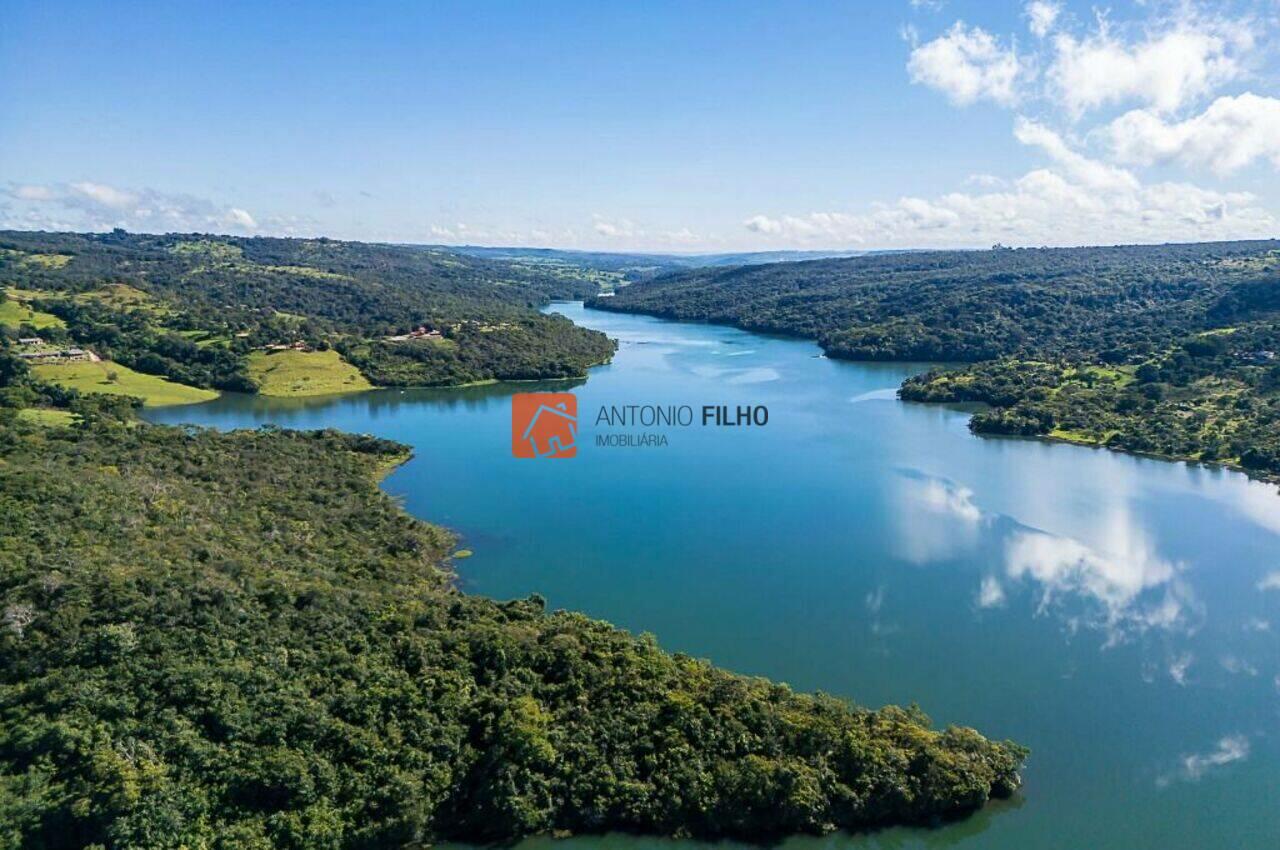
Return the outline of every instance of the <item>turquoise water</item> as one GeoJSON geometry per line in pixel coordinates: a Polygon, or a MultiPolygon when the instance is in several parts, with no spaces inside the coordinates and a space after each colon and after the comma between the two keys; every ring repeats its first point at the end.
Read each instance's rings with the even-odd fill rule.
{"type": "MultiPolygon", "coordinates": [[[[510,455],[510,393],[536,387],[504,385],[456,390],[379,391],[333,399],[286,401],[230,396],[203,405],[151,411],[151,420],[237,427],[267,423],[369,432],[412,444],[417,455],[384,483],[414,514],[458,530],[475,555],[458,563],[465,589],[501,598],[541,592],[552,606],[583,610],[729,668],[846,696],[868,706],[916,701],[939,723],[964,723],[1032,747],[1022,794],[948,828],[791,840],[796,847],[1184,848],[1280,846],[1280,492],[1238,474],[1064,445],[973,437],[963,411],[897,402],[892,389],[921,366],[842,363],[821,358],[816,345],[722,328],[584,310],[579,303],[554,308],[621,341],[617,357],[578,386],[579,456],[568,460],[514,460],[510,455]],[[691,405],[697,418],[691,427],[615,428],[594,425],[600,405],[691,405]],[[704,404],[767,405],[770,421],[761,429],[698,426],[704,404]],[[600,433],[661,433],[664,447],[597,447],[600,433]]],[[[556,842],[556,849],[657,847],[675,842],[609,836],[556,842]]]]}

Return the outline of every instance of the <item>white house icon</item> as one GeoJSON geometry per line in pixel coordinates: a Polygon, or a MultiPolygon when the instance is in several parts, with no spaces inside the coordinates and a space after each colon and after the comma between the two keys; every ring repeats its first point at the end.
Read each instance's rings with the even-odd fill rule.
{"type": "Polygon", "coordinates": [[[576,417],[567,412],[567,406],[563,401],[553,406],[540,405],[522,433],[521,440],[528,444],[536,457],[553,457],[574,448],[576,438],[576,417]]]}

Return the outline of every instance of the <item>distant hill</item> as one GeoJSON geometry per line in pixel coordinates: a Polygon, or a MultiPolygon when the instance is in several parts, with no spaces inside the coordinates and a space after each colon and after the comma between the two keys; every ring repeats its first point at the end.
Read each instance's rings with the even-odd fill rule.
{"type": "Polygon", "coordinates": [[[473,257],[443,251],[324,239],[245,238],[202,234],[60,233],[0,231],[0,337],[20,339],[40,332],[54,342],[80,345],[137,371],[198,387],[253,392],[247,357],[252,352],[295,346],[308,350],[336,349],[372,383],[383,385],[445,385],[497,379],[580,378],[588,366],[608,358],[614,349],[605,336],[537,310],[553,298],[581,297],[599,291],[598,273],[473,257]]]}
{"type": "Polygon", "coordinates": [[[814,337],[830,356],[858,360],[938,361],[976,364],[964,370],[939,370],[905,383],[901,396],[915,401],[984,402],[992,408],[974,417],[970,426],[978,432],[1043,436],[1157,455],[1226,464],[1280,479],[1280,240],[1169,245],[933,252],[682,270],[622,289],[614,297],[588,302],[602,309],[731,324],[750,329],[814,337]]]}
{"type": "Polygon", "coordinates": [[[570,266],[619,274],[625,283],[648,280],[660,275],[681,270],[715,267],[740,266],[859,256],[880,252],[858,251],[778,251],[702,254],[623,253],[581,251],[543,248],[433,245],[420,247],[430,250],[445,251],[483,259],[570,266]]]}
{"type": "Polygon", "coordinates": [[[1002,356],[1082,355],[1122,361],[1140,359],[1181,334],[1214,326],[1209,313],[1222,314],[1236,304],[1262,303],[1264,295],[1235,288],[1274,275],[1280,263],[1280,241],[1250,241],[1152,246],[1001,249],[982,251],[926,251],[783,263],[688,269],[633,286],[596,306],[612,310],[648,313],[673,318],[729,323],[752,329],[816,338],[830,354],[851,359],[977,361],[1002,356]]]}

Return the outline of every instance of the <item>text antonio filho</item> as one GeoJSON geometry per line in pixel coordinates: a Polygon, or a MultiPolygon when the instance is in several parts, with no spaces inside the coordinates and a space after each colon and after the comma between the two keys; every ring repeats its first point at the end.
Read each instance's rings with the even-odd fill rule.
{"type": "MultiPolygon", "coordinates": [[[[694,407],[687,405],[609,405],[600,407],[595,422],[596,426],[607,425],[613,427],[647,427],[670,426],[686,427],[694,424],[696,417],[694,407]]],[[[700,424],[704,426],[730,427],[767,425],[769,417],[768,408],[763,405],[702,405],[700,411],[700,424]]]]}

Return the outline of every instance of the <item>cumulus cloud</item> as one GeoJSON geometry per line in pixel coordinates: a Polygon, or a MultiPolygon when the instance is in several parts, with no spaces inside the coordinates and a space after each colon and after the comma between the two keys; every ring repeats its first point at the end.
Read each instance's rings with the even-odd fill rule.
{"type": "Polygon", "coordinates": [[[431,224],[428,228],[428,232],[431,237],[435,239],[452,240],[460,240],[469,238],[471,235],[471,231],[467,224],[459,222],[451,225],[431,224]]]}
{"type": "Polygon", "coordinates": [[[599,235],[610,239],[631,237],[636,235],[636,228],[633,223],[625,219],[611,220],[596,216],[593,226],[594,231],[599,235]]]}
{"type": "Polygon", "coordinates": [[[113,209],[125,210],[138,204],[138,195],[103,184],[88,182],[71,183],[69,189],[72,193],[99,205],[113,209]]]}
{"type": "Polygon", "coordinates": [[[1025,6],[1025,13],[1030,31],[1038,38],[1043,38],[1052,30],[1061,12],[1060,4],[1046,0],[1033,0],[1025,6]]]}
{"type": "Polygon", "coordinates": [[[942,91],[955,104],[966,105],[985,99],[1004,105],[1011,105],[1017,101],[1017,83],[1023,70],[1014,47],[1002,45],[994,35],[976,26],[971,27],[958,20],[944,35],[913,48],[907,66],[912,81],[942,91]]]}
{"type": "Polygon", "coordinates": [[[11,189],[11,196],[19,200],[38,201],[44,201],[53,200],[55,196],[54,192],[50,187],[38,185],[18,185],[11,189]]]}
{"type": "Polygon", "coordinates": [[[229,209],[224,217],[224,221],[229,225],[248,230],[253,230],[257,228],[257,224],[253,217],[244,209],[234,207],[229,209]]]}
{"type": "Polygon", "coordinates": [[[1228,765],[1248,758],[1250,751],[1250,743],[1247,737],[1240,735],[1229,735],[1220,739],[1214,749],[1203,753],[1196,753],[1182,756],[1178,770],[1160,776],[1157,780],[1157,784],[1163,787],[1175,780],[1195,782],[1200,780],[1210,770],[1228,765]]]}
{"type": "Polygon", "coordinates": [[[145,232],[183,231],[215,231],[256,232],[259,224],[248,210],[235,206],[223,207],[208,200],[187,195],[167,193],[152,189],[127,189],[91,181],[50,185],[10,185],[5,193],[15,202],[3,210],[4,226],[27,229],[80,230],[106,230],[116,227],[145,232]]]}
{"type": "Polygon", "coordinates": [[[744,221],[744,225],[747,229],[757,233],[766,234],[781,234],[784,230],[784,223],[764,215],[754,215],[744,221]]]}
{"type": "Polygon", "coordinates": [[[997,243],[1051,245],[1214,240],[1273,236],[1279,222],[1251,193],[1218,191],[1183,182],[1143,183],[1135,173],[1086,156],[1068,144],[1060,134],[1037,122],[1019,118],[1014,128],[1017,140],[1044,153],[1050,162],[1015,179],[1009,187],[983,192],[955,192],[931,198],[907,197],[874,206],[867,212],[820,212],[782,216],[754,215],[743,223],[748,229],[782,243],[802,245],[845,244],[881,247],[974,247],[997,243]]]}
{"type": "Polygon", "coordinates": [[[1276,590],[1280,590],[1280,571],[1274,571],[1261,578],[1257,584],[1257,588],[1262,591],[1276,590]]]}
{"type": "Polygon", "coordinates": [[[1221,85],[1244,77],[1257,42],[1258,23],[1205,12],[1192,3],[1179,4],[1171,13],[1121,25],[1114,25],[1106,13],[1099,13],[1092,27],[1064,26],[1059,0],[1032,0],[1023,7],[1028,27],[1035,39],[1029,52],[1020,55],[1011,39],[1006,44],[999,35],[958,20],[941,35],[920,45],[915,29],[908,31],[912,48],[907,65],[912,81],[944,92],[953,103],[964,106],[984,99],[1008,106],[1030,97],[1065,110],[1077,119],[1089,110],[1133,103],[1167,116],[1214,92],[1221,85]]]}
{"type": "Polygon", "coordinates": [[[1053,38],[1053,58],[1047,76],[1066,107],[1075,115],[1100,106],[1139,101],[1161,113],[1169,113],[1214,90],[1217,86],[1243,75],[1243,57],[1254,47],[1254,38],[1248,25],[1227,19],[1207,19],[1184,13],[1169,23],[1129,41],[1119,36],[1102,17],[1096,31],[1081,38],[1064,32],[1053,38]]]}
{"type": "Polygon", "coordinates": [[[1133,110],[1116,119],[1100,133],[1117,159],[1125,162],[1148,165],[1156,162],[1173,160],[1189,166],[1203,166],[1225,176],[1258,160],[1269,160],[1274,167],[1280,168],[1280,99],[1247,93],[1236,96],[1225,96],[1217,99],[1202,113],[1182,121],[1167,121],[1153,110],[1133,110]]]}
{"type": "Polygon", "coordinates": [[[976,173],[968,176],[965,181],[966,185],[978,186],[984,188],[1002,188],[1008,185],[1008,181],[996,175],[984,173],[976,173]]]}
{"type": "Polygon", "coordinates": [[[1026,145],[1040,148],[1061,168],[1068,179],[1086,188],[1107,191],[1133,192],[1139,188],[1138,179],[1130,172],[1089,158],[1070,148],[1060,135],[1042,124],[1020,117],[1016,123],[1014,133],[1016,139],[1026,145]]]}

